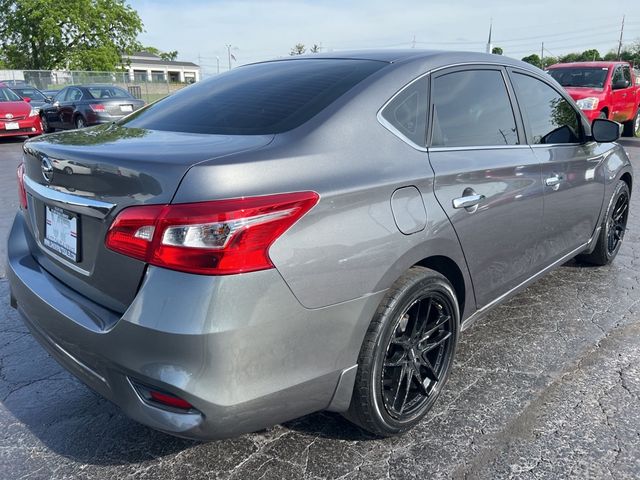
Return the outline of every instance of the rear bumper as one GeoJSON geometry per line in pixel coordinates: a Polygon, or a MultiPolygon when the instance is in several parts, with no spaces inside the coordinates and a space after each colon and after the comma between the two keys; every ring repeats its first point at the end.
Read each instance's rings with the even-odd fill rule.
{"type": "Polygon", "coordinates": [[[69,289],[43,270],[29,252],[23,215],[16,216],[8,241],[8,275],[14,304],[35,336],[62,365],[92,388],[121,407],[131,418],[156,429],[180,436],[199,439],[223,438],[259,429],[323,409],[345,410],[348,406],[359,348],[370,319],[382,294],[374,295],[323,309],[309,310],[302,307],[275,270],[225,277],[189,275],[157,268],[149,268],[138,295],[125,313],[113,323],[104,318],[114,315],[69,289]],[[143,400],[132,386],[132,381],[165,390],[186,400],[198,410],[180,414],[154,406],[143,400]]]}

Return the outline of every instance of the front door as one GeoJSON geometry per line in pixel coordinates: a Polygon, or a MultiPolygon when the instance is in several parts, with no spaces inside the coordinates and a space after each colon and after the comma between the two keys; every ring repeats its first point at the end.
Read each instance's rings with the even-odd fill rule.
{"type": "Polygon", "coordinates": [[[582,117],[564,95],[547,83],[524,72],[511,70],[510,75],[525,122],[525,126],[532,149],[542,165],[542,174],[544,186],[544,218],[543,239],[540,245],[539,260],[545,264],[556,260],[585,244],[594,232],[603,201],[604,187],[601,165],[603,161],[602,150],[596,142],[586,142],[582,117]]]}
{"type": "Polygon", "coordinates": [[[500,67],[467,67],[444,71],[434,76],[432,82],[431,128],[429,158],[435,173],[435,195],[451,221],[461,243],[473,283],[478,308],[484,306],[531,276],[542,223],[543,195],[540,162],[523,140],[521,120],[514,114],[505,71],[500,67]]]}
{"type": "Polygon", "coordinates": [[[635,94],[635,87],[632,83],[631,73],[628,66],[618,65],[615,69],[611,79],[612,97],[612,113],[610,119],[620,122],[626,122],[632,117],[635,106],[634,98],[635,94]],[[622,88],[613,89],[613,85],[620,82],[626,83],[626,87],[622,88]]]}

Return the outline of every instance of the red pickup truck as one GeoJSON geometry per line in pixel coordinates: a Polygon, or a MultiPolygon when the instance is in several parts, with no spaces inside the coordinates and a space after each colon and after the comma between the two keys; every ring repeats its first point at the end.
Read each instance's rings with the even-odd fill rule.
{"type": "Polygon", "coordinates": [[[580,108],[591,121],[596,118],[607,118],[624,124],[623,136],[640,136],[640,84],[637,77],[637,73],[628,62],[611,62],[599,61],[597,62],[581,62],[558,64],[548,67],[547,72],[564,87],[580,108]]]}

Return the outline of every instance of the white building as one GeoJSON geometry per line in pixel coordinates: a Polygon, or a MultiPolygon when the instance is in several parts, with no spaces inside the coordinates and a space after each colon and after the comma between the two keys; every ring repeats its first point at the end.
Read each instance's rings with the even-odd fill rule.
{"type": "Polygon", "coordinates": [[[199,81],[201,77],[201,71],[199,66],[192,62],[174,61],[170,61],[164,60],[158,56],[147,52],[138,52],[125,58],[129,64],[127,67],[131,82],[147,81],[152,82],[172,82],[191,83],[199,81]]]}

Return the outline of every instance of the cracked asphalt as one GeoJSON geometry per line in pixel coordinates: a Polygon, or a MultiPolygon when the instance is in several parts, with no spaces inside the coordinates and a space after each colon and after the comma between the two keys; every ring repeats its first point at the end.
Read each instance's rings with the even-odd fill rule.
{"type": "MultiPolygon", "coordinates": [[[[634,193],[626,239],[614,264],[604,268],[582,267],[570,261],[464,332],[451,378],[436,406],[419,427],[403,436],[381,440],[370,438],[335,414],[319,413],[263,431],[230,440],[200,443],[178,439],[149,429],[125,417],[115,406],[98,396],[57,365],[33,339],[9,303],[9,293],[3,265],[0,271],[0,479],[201,479],[288,479],[311,478],[376,479],[451,478],[586,478],[609,479],[640,478],[640,194],[634,193]]],[[[0,140],[0,161],[5,167],[0,173],[0,255],[5,256],[5,238],[18,203],[14,178],[21,151],[21,140],[0,140]]],[[[623,139],[623,143],[632,159],[636,172],[640,172],[640,139],[623,139]]]]}

